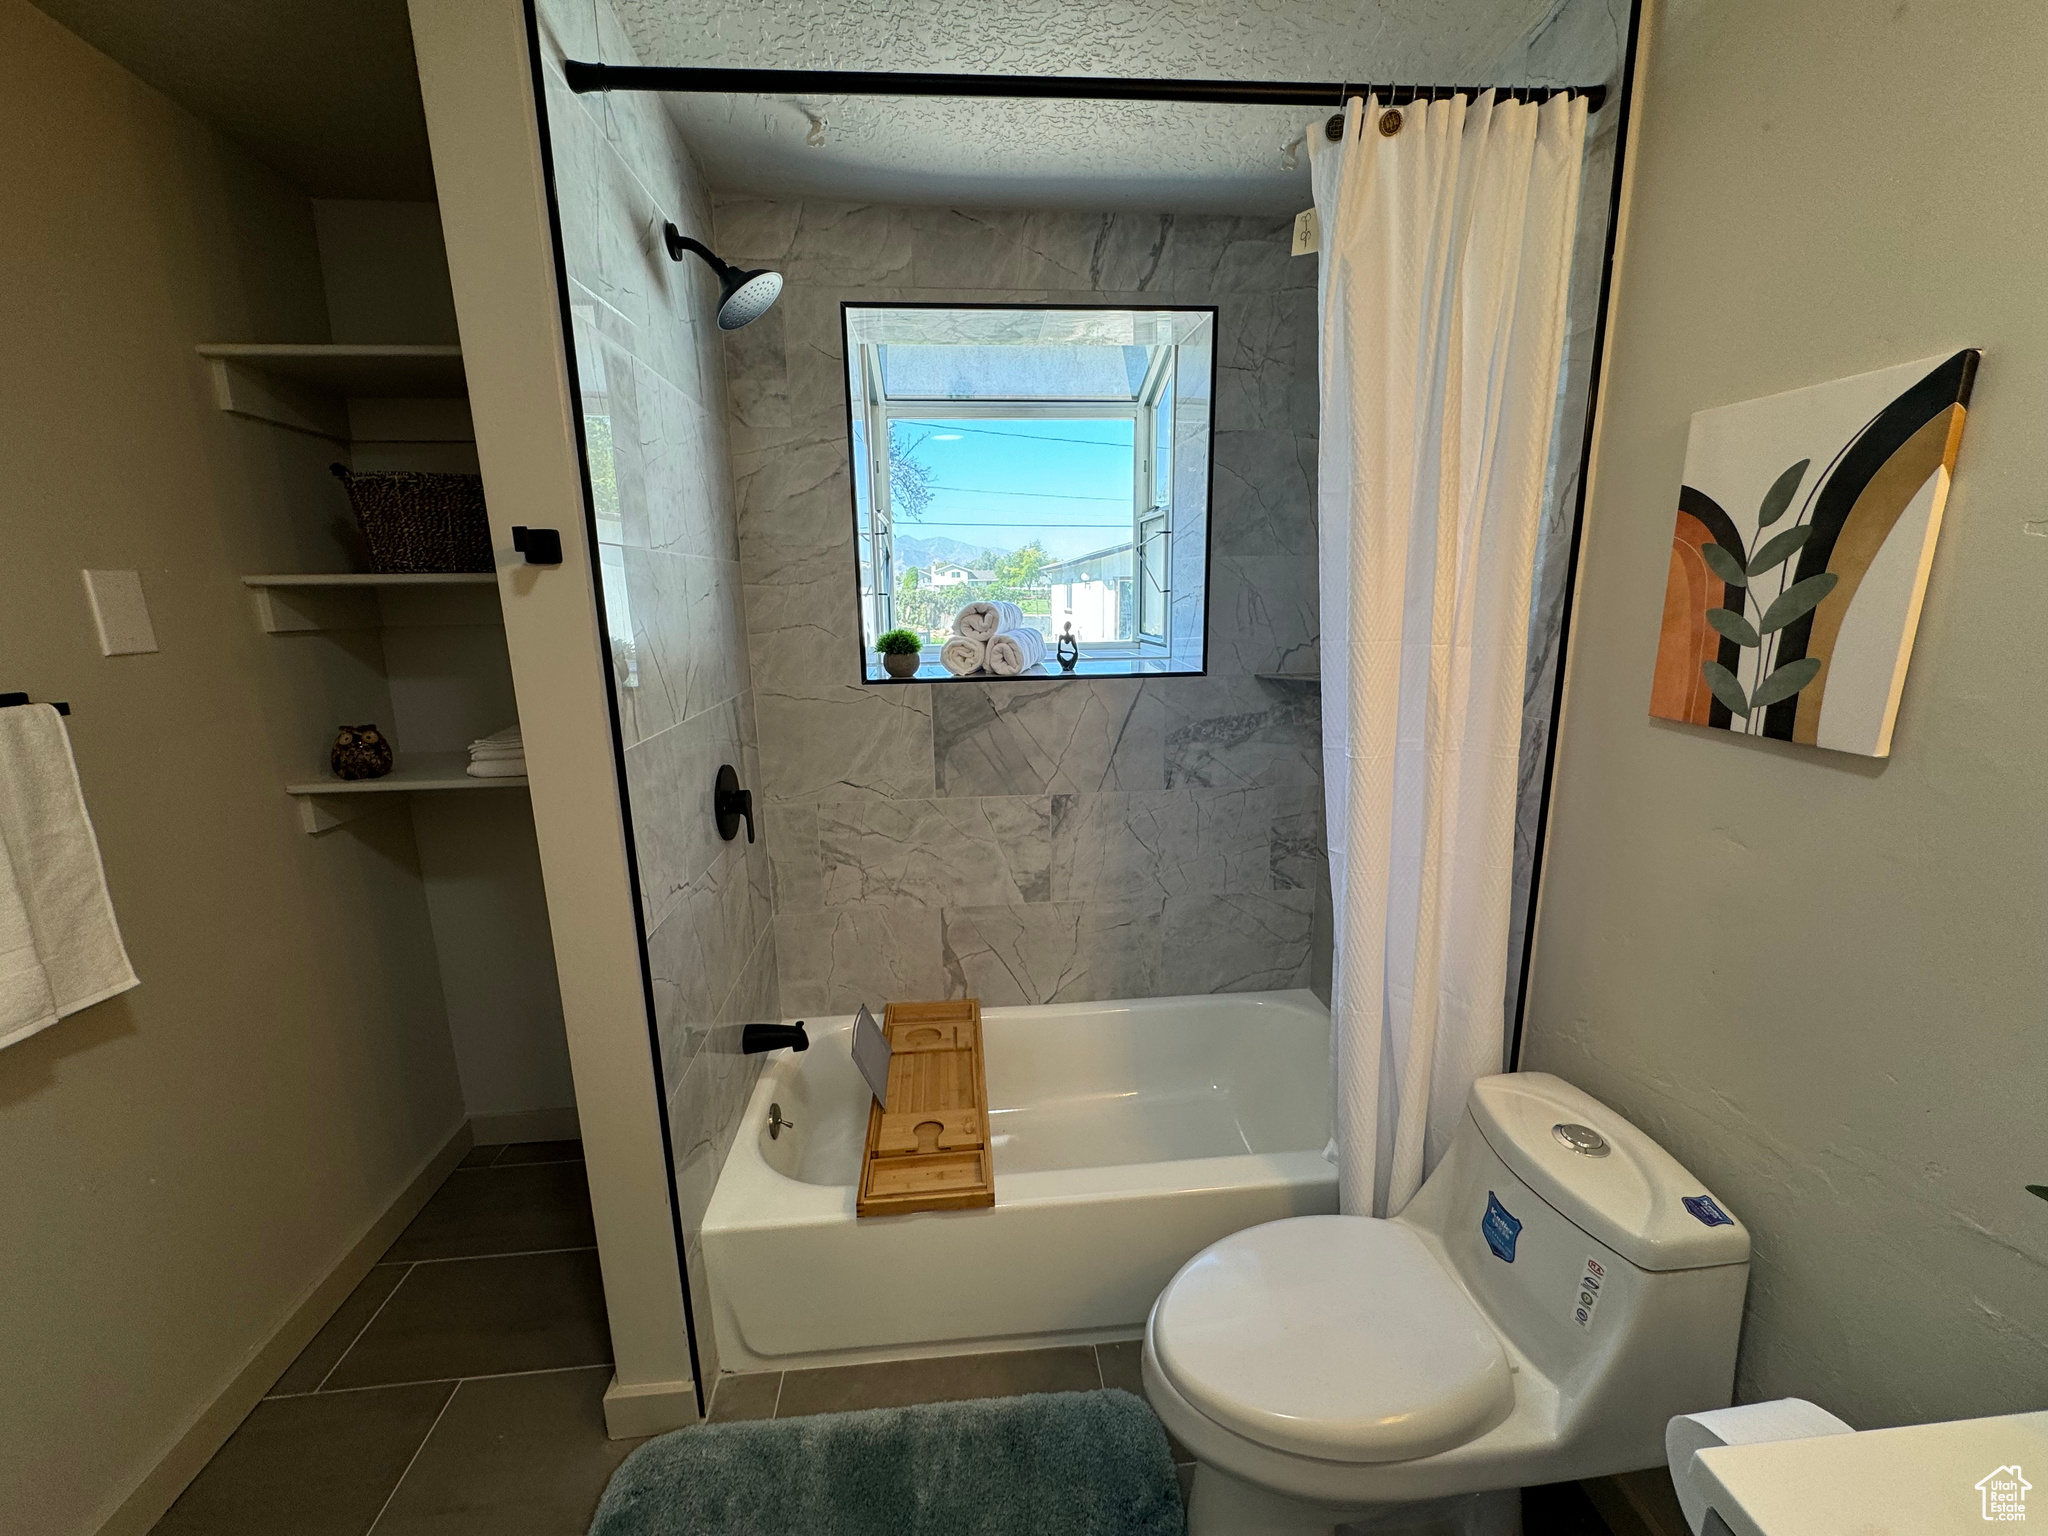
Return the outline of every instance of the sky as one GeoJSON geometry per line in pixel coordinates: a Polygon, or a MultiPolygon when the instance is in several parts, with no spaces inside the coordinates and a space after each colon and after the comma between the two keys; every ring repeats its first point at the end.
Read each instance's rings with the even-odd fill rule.
{"type": "Polygon", "coordinates": [[[931,469],[936,495],[922,518],[913,521],[898,515],[896,532],[917,537],[947,537],[997,550],[1014,550],[1037,538],[1056,559],[1071,558],[1130,540],[1132,527],[1132,420],[994,420],[950,421],[935,417],[923,422],[897,421],[896,431],[919,443],[913,456],[931,469]]]}

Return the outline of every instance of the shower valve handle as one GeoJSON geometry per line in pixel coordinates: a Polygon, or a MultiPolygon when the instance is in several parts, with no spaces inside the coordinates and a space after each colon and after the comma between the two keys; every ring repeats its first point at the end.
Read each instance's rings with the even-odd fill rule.
{"type": "Polygon", "coordinates": [[[720,838],[729,841],[736,838],[740,822],[744,819],[747,832],[747,841],[751,844],[756,840],[751,791],[740,788],[737,773],[730,764],[720,766],[715,780],[713,809],[720,838]]]}

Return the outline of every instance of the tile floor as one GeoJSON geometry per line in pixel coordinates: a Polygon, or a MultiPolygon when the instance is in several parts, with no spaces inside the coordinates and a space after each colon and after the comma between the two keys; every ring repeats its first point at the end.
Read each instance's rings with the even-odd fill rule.
{"type": "Polygon", "coordinates": [[[579,1143],[556,1142],[475,1148],[155,1528],[155,1536],[429,1536],[581,1536],[610,1474],[634,1445],[605,1439],[601,1396],[610,1379],[610,1346],[579,1143]]]}
{"type": "MultiPolygon", "coordinates": [[[[474,1150],[157,1525],[162,1536],[581,1536],[613,1470],[637,1442],[606,1440],[601,1397],[610,1377],[610,1349],[579,1144],[554,1141],[474,1150]]],[[[1139,1343],[1129,1342],[724,1377],[713,1398],[711,1421],[732,1421],[1038,1392],[1121,1387],[1142,1396],[1139,1343]]],[[[1569,1485],[1525,1494],[1525,1536],[1610,1536],[1583,1492],[1569,1485]]],[[[1188,1453],[1171,1445],[1185,1485],[1188,1453]]]]}

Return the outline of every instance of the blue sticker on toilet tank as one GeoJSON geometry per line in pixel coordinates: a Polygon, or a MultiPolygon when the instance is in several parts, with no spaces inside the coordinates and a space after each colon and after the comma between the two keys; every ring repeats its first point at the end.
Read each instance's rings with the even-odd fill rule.
{"type": "Polygon", "coordinates": [[[1488,1205],[1481,1223],[1482,1232],[1489,1247],[1496,1257],[1511,1264],[1515,1261],[1518,1236],[1524,1224],[1503,1207],[1494,1193],[1489,1191],[1488,1205]]]}
{"type": "Polygon", "coordinates": [[[1694,1196],[1682,1197],[1681,1202],[1687,1211],[1702,1223],[1710,1227],[1726,1225],[1734,1226],[1733,1218],[1720,1208],[1710,1196],[1702,1194],[1694,1196]]]}

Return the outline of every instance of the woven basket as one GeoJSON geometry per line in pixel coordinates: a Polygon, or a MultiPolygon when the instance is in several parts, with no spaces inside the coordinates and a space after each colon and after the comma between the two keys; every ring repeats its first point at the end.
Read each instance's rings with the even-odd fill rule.
{"type": "Polygon", "coordinates": [[[346,488],[368,546],[371,568],[375,573],[444,573],[493,571],[494,561],[480,475],[409,471],[352,472],[338,462],[330,467],[346,488]]]}

